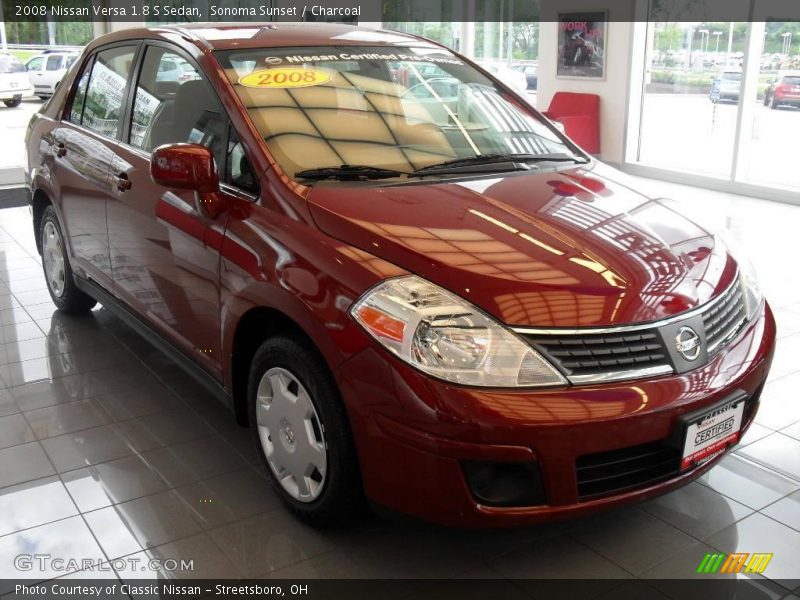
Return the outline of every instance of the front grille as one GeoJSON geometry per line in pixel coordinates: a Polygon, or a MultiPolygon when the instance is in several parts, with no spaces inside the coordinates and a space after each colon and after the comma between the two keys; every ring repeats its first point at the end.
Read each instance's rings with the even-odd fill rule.
{"type": "Polygon", "coordinates": [[[691,318],[699,313],[702,317],[709,357],[721,348],[739,331],[746,321],[744,292],[738,277],[725,292],[705,306],[686,314],[649,324],[614,327],[607,330],[587,328],[585,332],[579,329],[567,330],[542,330],[522,328],[514,329],[561,371],[573,384],[626,380],[670,374],[675,371],[670,352],[664,345],[672,343],[674,332],[663,337],[658,329],[668,323],[691,318]]]}
{"type": "Polygon", "coordinates": [[[661,367],[668,372],[672,370],[666,350],[656,329],[617,334],[555,335],[527,335],[526,340],[553,361],[567,376],[576,381],[594,376],[600,376],[615,372],[635,371],[661,367]]]}
{"type": "Polygon", "coordinates": [[[739,330],[746,320],[746,313],[742,287],[737,279],[735,284],[728,289],[719,300],[703,313],[703,318],[709,355],[720,348],[739,330]]]}
{"type": "Polygon", "coordinates": [[[613,493],[620,493],[626,490],[644,487],[672,477],[678,474],[680,465],[680,453],[678,449],[661,442],[654,442],[636,446],[581,456],[576,461],[576,470],[578,490],[578,496],[581,500],[613,493]]]}

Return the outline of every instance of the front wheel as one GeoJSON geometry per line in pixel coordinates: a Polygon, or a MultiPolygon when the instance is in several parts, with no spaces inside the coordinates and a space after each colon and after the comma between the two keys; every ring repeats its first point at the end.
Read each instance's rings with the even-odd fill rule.
{"type": "Polygon", "coordinates": [[[273,486],[287,507],[301,519],[317,527],[336,526],[350,521],[362,506],[363,495],[357,458],[348,419],[336,383],[324,362],[309,344],[297,336],[282,336],[266,340],[256,352],[251,366],[248,384],[248,397],[251,426],[255,443],[269,473],[273,486]]]}
{"type": "Polygon", "coordinates": [[[13,108],[17,107],[21,104],[22,100],[22,96],[17,96],[10,100],[5,100],[4,103],[6,107],[13,108]]]}
{"type": "Polygon", "coordinates": [[[41,243],[43,268],[50,296],[57,308],[66,313],[78,314],[87,312],[96,305],[96,300],[83,292],[75,284],[56,210],[50,204],[44,211],[40,225],[40,230],[39,234],[41,243]]]}

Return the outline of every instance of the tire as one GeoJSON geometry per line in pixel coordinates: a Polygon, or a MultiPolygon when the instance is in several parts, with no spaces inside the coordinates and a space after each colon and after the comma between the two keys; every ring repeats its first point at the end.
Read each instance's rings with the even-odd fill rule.
{"type": "Polygon", "coordinates": [[[16,97],[11,100],[7,100],[3,101],[6,107],[12,108],[16,108],[20,105],[22,101],[22,97],[16,97]]]}
{"type": "Polygon", "coordinates": [[[50,99],[51,96],[47,95],[38,95],[38,98],[42,100],[42,101],[46,101],[50,99]]]}
{"type": "Polygon", "coordinates": [[[56,211],[50,204],[44,210],[39,229],[39,237],[41,244],[43,269],[49,292],[53,302],[59,310],[71,314],[82,314],[91,310],[97,304],[96,300],[79,289],[75,283],[66,248],[62,231],[56,211]]]}
{"type": "Polygon", "coordinates": [[[779,106],[779,105],[775,97],[773,97],[771,102],[770,104],[770,108],[774,110],[777,110],[779,106]]]}
{"type": "Polygon", "coordinates": [[[341,526],[352,521],[365,505],[358,461],[346,412],[335,380],[323,360],[312,346],[298,336],[281,334],[264,342],[255,353],[250,370],[248,384],[248,407],[253,440],[266,468],[273,486],[287,508],[301,520],[315,527],[322,528],[341,526]],[[292,472],[303,473],[298,479],[292,472]],[[292,406],[288,412],[282,409],[292,406]]]}
{"type": "Polygon", "coordinates": [[[770,99],[769,95],[765,93],[763,101],[763,105],[765,106],[769,106],[770,100],[770,99]]]}

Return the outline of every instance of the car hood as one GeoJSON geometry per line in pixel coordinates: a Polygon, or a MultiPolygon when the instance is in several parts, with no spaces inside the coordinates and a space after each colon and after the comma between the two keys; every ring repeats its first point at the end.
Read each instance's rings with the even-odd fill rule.
{"type": "Polygon", "coordinates": [[[317,226],[331,236],[395,264],[464,297],[506,324],[561,327],[621,325],[660,319],[694,308],[726,289],[735,278],[736,266],[716,237],[676,212],[666,202],[646,197],[619,182],[612,169],[601,165],[605,175],[581,168],[557,172],[531,172],[470,181],[376,186],[316,185],[307,196],[317,226]]]}

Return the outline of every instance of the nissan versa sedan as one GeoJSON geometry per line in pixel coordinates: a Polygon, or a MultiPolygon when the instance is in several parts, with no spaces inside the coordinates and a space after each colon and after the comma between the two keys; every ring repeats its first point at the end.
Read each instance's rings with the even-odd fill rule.
{"type": "Polygon", "coordinates": [[[84,313],[100,302],[192,373],[230,407],[239,423],[249,427],[276,490],[294,514],[318,526],[341,524],[372,505],[459,527],[513,525],[575,516],[665,493],[698,477],[734,446],[753,421],[775,347],[775,323],[747,261],[735,256],[719,237],[686,219],[662,199],[647,197],[621,182],[619,173],[588,156],[513,91],[461,55],[419,37],[341,25],[280,23],[260,25],[194,25],[124,30],[93,40],[47,105],[32,119],[27,134],[27,174],[34,228],[52,300],[63,312],[84,313]],[[164,63],[186,63],[193,72],[179,80],[159,78],[164,63]]]}

